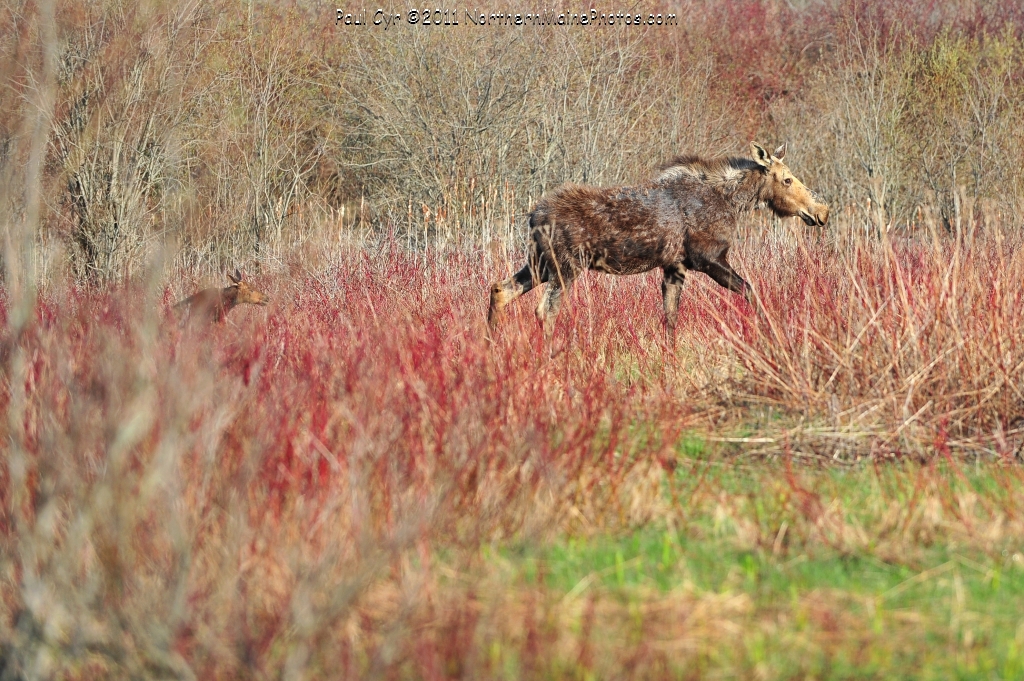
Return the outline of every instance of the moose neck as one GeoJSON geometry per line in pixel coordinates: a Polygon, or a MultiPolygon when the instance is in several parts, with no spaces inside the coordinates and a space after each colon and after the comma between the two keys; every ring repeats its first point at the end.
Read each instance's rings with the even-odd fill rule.
{"type": "Polygon", "coordinates": [[[236,286],[230,286],[222,289],[221,300],[221,305],[225,312],[231,309],[237,305],[238,287],[236,286]]]}
{"type": "Polygon", "coordinates": [[[722,187],[721,191],[732,206],[737,210],[743,212],[753,210],[759,204],[766,200],[765,191],[767,187],[767,175],[755,167],[742,170],[743,176],[738,182],[722,187]]]}

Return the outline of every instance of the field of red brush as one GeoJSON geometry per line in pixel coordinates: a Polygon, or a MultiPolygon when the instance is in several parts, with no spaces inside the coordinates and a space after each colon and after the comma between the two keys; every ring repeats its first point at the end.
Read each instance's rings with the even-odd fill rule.
{"type": "MultiPolygon", "coordinates": [[[[57,673],[66,678],[126,676],[338,678],[499,678],[635,668],[654,676],[698,655],[705,669],[750,669],[757,657],[706,658],[755,607],[727,591],[679,592],[649,601],[639,643],[586,653],[633,620],[613,600],[552,610],[567,594],[509,577],[515,558],[491,559],[488,552],[581,536],[610,535],[697,523],[702,509],[725,526],[777,556],[793,543],[839,547],[915,555],[904,543],[924,521],[993,557],[1022,535],[1016,473],[1008,473],[998,502],[912,476],[898,479],[936,499],[935,517],[882,503],[878,518],[857,524],[792,475],[776,477],[772,461],[812,460],[806,471],[874,467],[1005,465],[1020,455],[1024,410],[1022,321],[1024,258],[1006,239],[839,241],[779,228],[739,246],[736,261],[759,295],[754,307],[695,274],[688,279],[676,342],[665,340],[657,276],[584,276],[573,291],[549,343],[533,318],[534,295],[518,300],[490,340],[485,327],[487,286],[519,263],[479,251],[411,253],[394,244],[349,251],[314,271],[252,277],[273,299],[269,309],[238,308],[224,325],[180,327],[169,305],[179,296],[159,282],[93,291],[56,283],[40,293],[30,325],[3,340],[6,455],[0,467],[0,655],[27,677],[57,673]],[[759,487],[787,520],[748,520],[752,508],[723,481],[693,484],[694,463],[705,456],[728,468],[763,465],[759,487]],[[652,626],[676,627],[661,606],[702,613],[678,653],[640,645],[652,626]],[[538,640],[563,629],[574,632],[566,651],[538,640]]],[[[620,553],[612,574],[627,575],[620,553]]],[[[858,617],[840,604],[839,619],[858,617]]]]}

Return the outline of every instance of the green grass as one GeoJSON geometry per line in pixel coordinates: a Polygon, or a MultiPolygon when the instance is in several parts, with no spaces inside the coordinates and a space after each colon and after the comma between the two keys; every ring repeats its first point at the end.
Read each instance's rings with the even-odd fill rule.
{"type": "Polygon", "coordinates": [[[759,605],[767,606],[791,602],[793,598],[815,590],[841,591],[848,597],[877,599],[890,609],[931,607],[953,597],[953,577],[960,579],[965,601],[983,608],[991,614],[1004,614],[1010,622],[1016,615],[1024,624],[1024,570],[992,559],[967,556],[944,548],[934,548],[924,566],[883,562],[870,555],[842,555],[833,551],[810,552],[779,558],[763,552],[734,550],[727,541],[708,539],[688,539],[670,531],[643,530],[617,537],[569,538],[549,546],[537,547],[520,555],[524,578],[531,581],[542,572],[545,586],[563,592],[582,592],[581,585],[627,590],[641,586],[664,592],[683,587],[701,592],[723,593],[744,592],[759,605]]]}
{"type": "MultiPolygon", "coordinates": [[[[809,622],[805,600],[816,594],[854,618],[869,621],[878,648],[884,648],[885,633],[899,629],[900,622],[915,621],[922,627],[916,643],[909,642],[903,653],[923,664],[922,677],[954,671],[961,678],[1015,678],[1024,672],[1016,660],[1017,634],[1024,625],[1024,569],[1002,571],[997,563],[978,564],[973,560],[937,548],[925,570],[881,562],[869,555],[855,556],[801,554],[783,561],[761,553],[730,550],[722,541],[678,540],[674,533],[644,530],[620,537],[600,537],[587,542],[571,538],[539,552],[536,562],[545,564],[546,585],[558,592],[582,594],[585,588],[604,588],[627,600],[641,599],[644,586],[663,592],[678,588],[691,589],[696,593],[747,594],[755,606],[755,618],[787,613],[788,627],[777,629],[758,644],[774,652],[777,670],[800,669],[799,661],[789,658],[800,651],[787,648],[787,640],[813,624],[809,622]],[[920,644],[948,647],[951,638],[954,647],[967,645],[975,651],[971,659],[928,659],[929,651],[920,644]],[[992,676],[988,672],[1001,669],[1005,674],[992,676]]],[[[870,674],[901,667],[900,660],[889,653],[882,656],[890,664],[880,664],[879,658],[850,667],[848,672],[870,674]]]]}
{"type": "MultiPolygon", "coordinates": [[[[526,589],[540,589],[559,602],[590,599],[617,601],[637,610],[684,595],[688,602],[740,597],[750,606],[735,623],[743,633],[730,647],[706,650],[701,675],[736,673],[772,678],[821,678],[1024,679],[1024,548],[1015,542],[1020,535],[999,530],[1015,520],[1017,499],[1024,498],[1019,472],[988,464],[891,465],[809,469],[762,461],[751,467],[721,457],[690,435],[677,446],[681,465],[666,479],[664,493],[672,508],[665,520],[613,531],[581,533],[500,547],[487,553],[526,589]],[[832,519],[833,532],[821,527],[822,512],[832,519]]],[[[671,673],[682,677],[693,672],[693,660],[671,673]]]]}

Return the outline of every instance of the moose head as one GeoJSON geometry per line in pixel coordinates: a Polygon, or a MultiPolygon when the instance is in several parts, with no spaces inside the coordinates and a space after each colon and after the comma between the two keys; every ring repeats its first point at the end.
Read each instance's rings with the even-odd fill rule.
{"type": "Polygon", "coordinates": [[[806,185],[796,178],[783,161],[787,145],[783,144],[775,150],[774,154],[769,154],[765,148],[756,142],[751,142],[751,156],[764,175],[764,180],[759,197],[778,217],[800,217],[808,226],[821,226],[826,224],[829,216],[829,210],[806,185]]]}

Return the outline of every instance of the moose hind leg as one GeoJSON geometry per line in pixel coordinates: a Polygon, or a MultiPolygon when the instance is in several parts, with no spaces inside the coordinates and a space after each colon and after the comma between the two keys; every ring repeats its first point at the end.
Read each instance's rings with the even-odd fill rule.
{"type": "Polygon", "coordinates": [[[678,313],[678,308],[685,277],[684,269],[680,266],[672,266],[663,268],[664,274],[662,289],[667,334],[671,340],[674,336],[678,313]]]}
{"type": "Polygon", "coordinates": [[[503,281],[496,283],[491,287],[490,302],[488,317],[488,324],[492,326],[501,318],[504,306],[532,289],[535,284],[534,277],[530,265],[528,264],[511,277],[503,281]]]}

